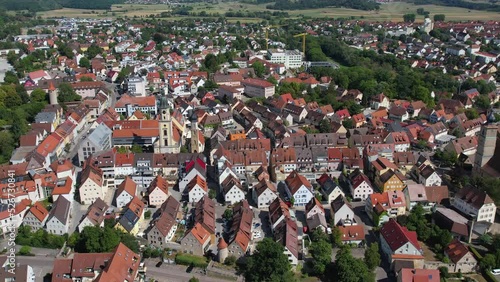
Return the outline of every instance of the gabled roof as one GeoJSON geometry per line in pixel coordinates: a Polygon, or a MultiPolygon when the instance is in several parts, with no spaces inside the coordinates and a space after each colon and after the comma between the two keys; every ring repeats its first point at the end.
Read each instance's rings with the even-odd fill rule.
{"type": "Polygon", "coordinates": [[[417,235],[415,231],[410,231],[405,227],[403,227],[393,219],[391,218],[388,222],[383,225],[380,231],[381,236],[385,239],[391,249],[392,252],[396,252],[399,248],[407,243],[411,243],[417,250],[422,250],[417,239],[417,235]]]}
{"type": "Polygon", "coordinates": [[[46,208],[45,208],[41,202],[36,202],[29,210],[30,213],[34,216],[41,222],[42,222],[46,219],[49,214],[49,213],[46,208]]]}
{"type": "Polygon", "coordinates": [[[56,201],[54,202],[52,210],[50,212],[49,216],[49,220],[53,218],[54,217],[59,220],[62,224],[67,224],[69,217],[70,213],[70,209],[71,203],[64,197],[58,197],[56,201]]]}
{"type": "Polygon", "coordinates": [[[315,206],[319,207],[321,211],[325,214],[325,211],[323,206],[319,200],[315,197],[312,197],[310,201],[306,204],[305,211],[306,209],[306,216],[315,206]]]}
{"type": "Polygon", "coordinates": [[[303,186],[305,186],[308,190],[312,191],[312,186],[308,180],[303,176],[296,171],[292,171],[289,175],[285,180],[285,182],[292,195],[296,195],[294,194],[303,186]]]}
{"type": "Polygon", "coordinates": [[[186,236],[190,234],[192,234],[194,238],[198,240],[201,245],[202,243],[202,245],[208,240],[210,240],[210,235],[208,231],[198,222],[194,224],[194,225],[186,234],[186,236]]]}
{"type": "Polygon", "coordinates": [[[444,251],[445,253],[449,258],[452,262],[457,263],[466,255],[469,253],[469,249],[466,245],[455,238],[445,249],[444,251]]]}
{"type": "Polygon", "coordinates": [[[127,192],[129,195],[134,196],[136,195],[137,185],[130,176],[126,176],[122,183],[118,186],[116,194],[117,196],[122,194],[123,192],[127,192]]]}
{"type": "Polygon", "coordinates": [[[158,175],[151,183],[148,189],[148,193],[150,193],[154,191],[157,188],[167,195],[169,194],[169,190],[168,192],[169,187],[168,183],[165,178],[164,178],[160,175],[158,175]]]}
{"type": "Polygon", "coordinates": [[[492,199],[487,195],[487,193],[481,190],[469,186],[461,189],[455,194],[455,199],[460,199],[471,205],[477,209],[479,209],[485,204],[492,204],[494,203],[492,199]]]}

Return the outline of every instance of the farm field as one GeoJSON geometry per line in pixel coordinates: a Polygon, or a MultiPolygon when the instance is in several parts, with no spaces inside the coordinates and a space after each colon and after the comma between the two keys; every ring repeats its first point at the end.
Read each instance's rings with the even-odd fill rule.
{"type": "MultiPolygon", "coordinates": [[[[470,10],[462,8],[450,7],[431,5],[420,5],[418,6],[402,2],[382,4],[380,11],[364,11],[342,8],[309,9],[303,10],[286,10],[289,14],[291,18],[309,17],[314,18],[348,18],[353,17],[370,21],[402,21],[404,14],[415,13],[418,8],[422,8],[430,12],[431,18],[435,14],[445,14],[446,20],[453,21],[480,20],[500,20],[500,13],[484,11],[470,10]]],[[[157,5],[131,4],[120,4],[112,7],[111,11],[99,10],[94,10],[72,9],[67,8],[43,12],[38,13],[44,18],[63,17],[88,18],[112,18],[128,16],[129,17],[146,17],[152,14],[157,15],[163,12],[167,12],[173,7],[165,4],[157,5]]],[[[193,12],[199,12],[204,11],[209,14],[218,12],[220,14],[230,11],[246,11],[250,12],[261,11],[276,11],[266,9],[266,4],[255,5],[251,4],[232,2],[226,2],[215,4],[200,3],[186,4],[193,7],[193,12]]],[[[242,22],[256,22],[260,19],[250,18],[229,18],[230,21],[240,20],[242,22]]],[[[166,20],[175,20],[188,17],[175,16],[170,18],[163,18],[166,20]]],[[[423,17],[417,15],[417,20],[423,21],[423,17]]]]}

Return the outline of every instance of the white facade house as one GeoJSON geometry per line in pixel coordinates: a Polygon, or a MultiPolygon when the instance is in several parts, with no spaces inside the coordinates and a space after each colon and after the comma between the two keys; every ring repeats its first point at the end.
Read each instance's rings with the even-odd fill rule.
{"type": "Polygon", "coordinates": [[[59,197],[54,203],[52,209],[49,214],[49,217],[46,224],[46,229],[48,233],[56,235],[62,235],[68,233],[71,209],[71,202],[64,197],[59,197]]]}
{"type": "Polygon", "coordinates": [[[208,193],[208,189],[206,181],[200,176],[198,175],[185,187],[184,193],[188,195],[189,201],[191,203],[197,203],[202,197],[208,193]]]}
{"type": "Polygon", "coordinates": [[[98,198],[104,199],[107,191],[107,187],[103,179],[103,175],[102,170],[96,167],[89,163],[88,162],[82,173],[81,180],[81,184],[79,188],[79,192],[80,198],[82,204],[90,204],[94,202],[98,198]]]}
{"type": "Polygon", "coordinates": [[[416,258],[423,258],[422,256],[423,252],[417,240],[417,236],[415,231],[410,231],[404,227],[400,226],[394,219],[390,219],[389,221],[382,226],[380,233],[381,249],[383,253],[386,257],[388,261],[392,263],[394,255],[402,255],[413,256],[416,258]]]}
{"type": "Polygon", "coordinates": [[[374,191],[371,183],[367,176],[362,173],[361,173],[357,175],[353,177],[352,177],[349,183],[350,190],[353,197],[353,199],[357,199],[366,200],[374,191]]]}
{"type": "Polygon", "coordinates": [[[130,203],[130,202],[136,194],[137,189],[137,185],[128,175],[119,186],[115,194],[115,198],[116,208],[121,209],[130,203]]]}
{"type": "Polygon", "coordinates": [[[168,198],[169,197],[168,182],[162,176],[158,175],[155,179],[150,185],[148,189],[148,191],[149,205],[158,207],[162,205],[168,198]]]}
{"type": "Polygon", "coordinates": [[[32,201],[25,199],[15,205],[15,209],[11,204],[0,204],[0,228],[3,234],[9,234],[13,229],[17,230],[23,222],[23,219],[28,211],[29,205],[32,201]]]}
{"type": "Polygon", "coordinates": [[[302,58],[302,54],[300,51],[296,50],[269,49],[268,52],[267,56],[271,63],[278,64],[284,64],[286,69],[293,69],[300,68],[303,64],[302,58]]]}
{"type": "Polygon", "coordinates": [[[25,216],[23,220],[23,224],[27,226],[30,226],[32,231],[35,232],[40,229],[44,229],[42,228],[44,227],[49,214],[49,213],[45,207],[40,203],[42,202],[36,202],[28,211],[25,216]]]}
{"type": "Polygon", "coordinates": [[[304,176],[300,175],[297,171],[293,171],[285,180],[285,190],[289,198],[294,198],[294,206],[304,206],[310,201],[313,196],[314,198],[313,192],[313,188],[311,184],[304,176]]]}
{"type": "Polygon", "coordinates": [[[496,206],[493,200],[483,191],[470,187],[465,187],[458,191],[455,195],[453,203],[453,206],[459,210],[463,213],[472,216],[478,222],[483,221],[491,223],[495,223],[496,206]]]}
{"type": "Polygon", "coordinates": [[[425,186],[441,186],[442,182],[441,178],[433,168],[429,165],[427,166],[421,170],[418,176],[419,183],[424,185],[425,186]]]}
{"type": "Polygon", "coordinates": [[[244,189],[239,180],[239,179],[233,177],[229,177],[222,183],[221,187],[224,198],[226,203],[231,205],[239,202],[245,199],[245,193],[244,189]]]}
{"type": "Polygon", "coordinates": [[[269,208],[270,203],[274,201],[278,196],[277,191],[275,185],[271,182],[267,180],[264,179],[254,186],[252,191],[253,195],[252,195],[255,202],[256,202],[259,209],[265,209],[269,208]]]}

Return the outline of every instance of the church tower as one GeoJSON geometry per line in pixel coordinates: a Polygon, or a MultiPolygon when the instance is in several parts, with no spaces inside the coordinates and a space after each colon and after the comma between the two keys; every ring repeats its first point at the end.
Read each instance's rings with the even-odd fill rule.
{"type": "Polygon", "coordinates": [[[160,100],[160,106],[159,135],[159,139],[156,147],[155,148],[155,153],[180,153],[180,148],[178,143],[179,142],[175,140],[173,124],[169,106],[166,97],[162,96],[160,100]]]}
{"type": "Polygon", "coordinates": [[[473,173],[476,175],[481,175],[482,168],[488,163],[495,153],[495,149],[497,142],[498,124],[489,124],[487,125],[483,125],[480,132],[478,136],[478,145],[476,153],[474,160],[473,173]]]}
{"type": "Polygon", "coordinates": [[[190,152],[193,153],[201,153],[205,150],[204,149],[200,144],[200,138],[198,124],[198,119],[196,114],[193,110],[190,116],[190,124],[191,128],[190,135],[191,135],[190,142],[190,152]]]}

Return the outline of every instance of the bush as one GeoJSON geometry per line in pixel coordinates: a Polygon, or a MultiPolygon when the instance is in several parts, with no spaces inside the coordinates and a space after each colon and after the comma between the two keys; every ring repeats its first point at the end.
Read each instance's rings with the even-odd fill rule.
{"type": "Polygon", "coordinates": [[[31,247],[27,246],[22,246],[19,251],[19,255],[26,256],[32,255],[31,251],[31,247]]]}
{"type": "Polygon", "coordinates": [[[236,263],[237,259],[235,256],[229,256],[224,260],[224,264],[232,266],[233,265],[236,263]]]}
{"type": "Polygon", "coordinates": [[[144,213],[144,218],[146,219],[150,219],[151,217],[151,210],[150,212],[149,210],[144,213]]]}
{"type": "Polygon", "coordinates": [[[175,259],[175,263],[177,264],[184,265],[188,265],[188,266],[192,264],[195,267],[205,268],[209,265],[208,264],[205,257],[202,257],[193,255],[185,254],[180,254],[180,253],[176,255],[175,259]]]}

